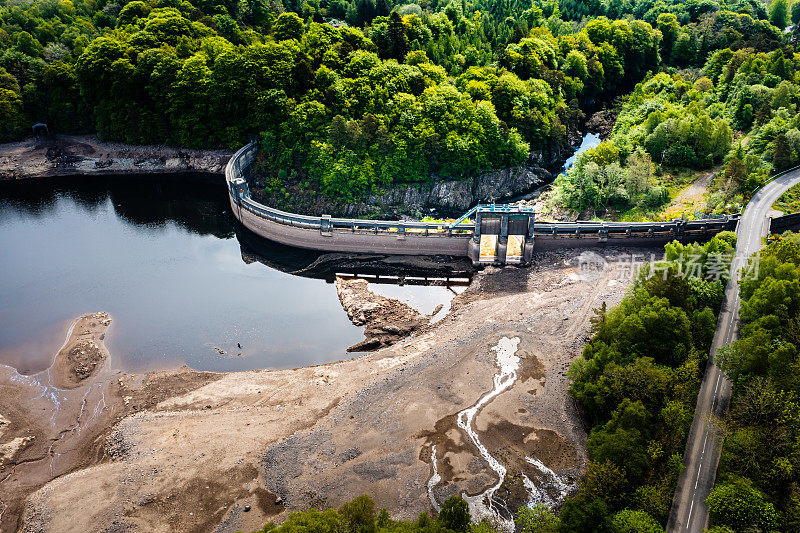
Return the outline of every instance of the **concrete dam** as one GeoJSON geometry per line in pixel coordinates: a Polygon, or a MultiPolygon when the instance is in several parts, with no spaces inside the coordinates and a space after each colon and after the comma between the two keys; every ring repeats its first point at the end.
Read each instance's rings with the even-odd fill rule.
{"type": "Polygon", "coordinates": [[[654,247],[675,240],[685,242],[706,240],[724,230],[735,231],[740,215],[728,215],[718,218],[690,221],[680,219],[667,222],[626,223],[622,222],[538,222],[532,209],[510,204],[478,205],[452,223],[437,223],[334,218],[326,215],[319,217],[289,213],[263,205],[252,198],[245,177],[257,154],[257,142],[251,142],[236,152],[226,166],[225,175],[232,212],[239,222],[250,231],[262,237],[288,246],[326,252],[363,253],[377,253],[395,255],[443,255],[468,258],[476,265],[530,264],[535,250],[562,248],[609,246],[631,246],[654,247]]]}

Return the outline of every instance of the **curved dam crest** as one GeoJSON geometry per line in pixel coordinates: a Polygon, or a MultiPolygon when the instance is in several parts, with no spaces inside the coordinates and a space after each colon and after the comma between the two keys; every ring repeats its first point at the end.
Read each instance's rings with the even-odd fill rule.
{"type": "Polygon", "coordinates": [[[263,205],[252,198],[246,177],[258,151],[258,144],[254,140],[236,152],[226,166],[225,175],[232,212],[242,225],[255,234],[275,242],[299,248],[328,252],[365,253],[467,257],[476,265],[531,264],[535,249],[576,248],[614,245],[655,247],[676,240],[684,242],[708,240],[719,232],[737,229],[739,214],[692,221],[678,219],[667,222],[550,222],[536,220],[533,210],[512,204],[492,205],[477,205],[454,223],[434,223],[333,218],[327,215],[316,217],[290,213],[263,205]]]}

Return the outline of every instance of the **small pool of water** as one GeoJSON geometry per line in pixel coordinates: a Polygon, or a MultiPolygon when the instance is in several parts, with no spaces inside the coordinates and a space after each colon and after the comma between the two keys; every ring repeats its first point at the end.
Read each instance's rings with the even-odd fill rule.
{"type": "MultiPolygon", "coordinates": [[[[72,319],[81,313],[108,311],[114,320],[106,340],[116,368],[138,372],[187,365],[198,370],[223,371],[304,366],[352,357],[345,349],[363,339],[362,328],[352,326],[340,305],[333,283],[286,273],[313,263],[315,255],[267,244],[259,257],[238,242],[222,181],[212,178],[124,177],[68,178],[21,183],[0,183],[0,364],[10,364],[25,374],[47,368],[72,319]]],[[[428,312],[440,303],[447,306],[455,293],[444,288],[408,285],[383,290],[428,312]]]]}
{"type": "Polygon", "coordinates": [[[403,286],[388,284],[370,284],[369,290],[374,293],[400,301],[414,308],[424,315],[431,315],[431,323],[437,322],[446,316],[450,310],[452,299],[466,289],[467,285],[436,285],[428,286],[423,290],[413,289],[409,291],[407,286],[403,286]]]}

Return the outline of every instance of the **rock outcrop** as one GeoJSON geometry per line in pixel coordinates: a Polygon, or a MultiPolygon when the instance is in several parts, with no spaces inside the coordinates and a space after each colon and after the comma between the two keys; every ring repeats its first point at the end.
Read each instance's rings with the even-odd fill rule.
{"type": "Polygon", "coordinates": [[[263,196],[263,181],[255,178],[251,185],[251,191],[260,202],[282,209],[312,215],[330,214],[334,216],[349,217],[371,216],[377,218],[400,218],[404,216],[418,217],[433,210],[444,213],[462,213],[477,203],[502,202],[527,193],[551,181],[554,176],[545,168],[534,165],[528,165],[480,173],[471,179],[457,180],[435,180],[431,183],[395,184],[369,195],[359,202],[342,203],[319,195],[316,191],[304,190],[294,187],[288,195],[263,196]]]}
{"type": "Polygon", "coordinates": [[[526,193],[550,181],[553,177],[548,171],[540,167],[513,167],[500,170],[482,173],[471,180],[448,180],[436,181],[432,185],[426,186],[404,184],[390,188],[382,194],[370,194],[362,204],[347,204],[351,214],[356,215],[370,206],[393,206],[423,212],[432,208],[441,211],[464,212],[475,204],[506,200],[526,193]]]}
{"type": "Polygon", "coordinates": [[[586,126],[588,131],[596,133],[604,140],[608,138],[611,134],[615,125],[617,116],[617,112],[613,110],[606,110],[604,109],[593,114],[587,122],[586,126]]]}
{"type": "Polygon", "coordinates": [[[365,326],[365,340],[348,348],[349,352],[371,351],[393,344],[428,324],[430,317],[421,314],[414,309],[402,302],[373,293],[368,288],[368,282],[363,279],[346,279],[338,277],[336,281],[337,294],[344,309],[353,324],[359,326],[365,326]]]}

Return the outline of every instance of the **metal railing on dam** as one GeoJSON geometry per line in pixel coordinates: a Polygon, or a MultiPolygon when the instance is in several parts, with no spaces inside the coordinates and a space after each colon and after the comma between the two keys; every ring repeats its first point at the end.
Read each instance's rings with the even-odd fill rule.
{"type": "Polygon", "coordinates": [[[311,216],[289,213],[263,205],[252,198],[245,175],[257,154],[257,144],[252,142],[238,150],[227,164],[225,173],[232,211],[242,225],[259,236],[290,246],[328,252],[466,256],[476,264],[528,264],[532,259],[534,249],[548,249],[568,247],[588,247],[602,245],[657,246],[673,240],[686,241],[704,240],[724,230],[735,230],[740,215],[732,215],[706,220],[633,223],[617,222],[547,222],[535,220],[532,209],[509,204],[495,205],[479,205],[453,223],[436,223],[348,219],[326,216],[311,216]]]}

